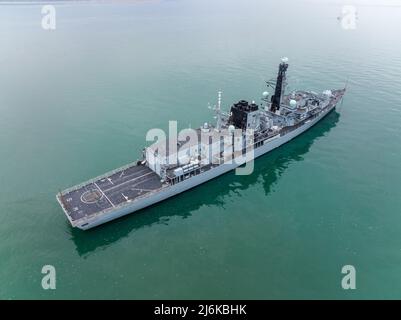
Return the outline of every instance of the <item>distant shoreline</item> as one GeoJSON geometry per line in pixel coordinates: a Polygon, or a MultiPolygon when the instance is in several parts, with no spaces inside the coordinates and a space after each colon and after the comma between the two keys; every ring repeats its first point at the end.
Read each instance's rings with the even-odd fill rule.
{"type": "Polygon", "coordinates": [[[61,4],[67,4],[88,3],[94,3],[105,4],[109,3],[112,4],[125,4],[141,2],[151,2],[155,0],[126,0],[123,2],[116,0],[31,0],[33,1],[26,0],[4,1],[0,1],[0,5],[25,5],[50,4],[54,3],[61,4]]]}

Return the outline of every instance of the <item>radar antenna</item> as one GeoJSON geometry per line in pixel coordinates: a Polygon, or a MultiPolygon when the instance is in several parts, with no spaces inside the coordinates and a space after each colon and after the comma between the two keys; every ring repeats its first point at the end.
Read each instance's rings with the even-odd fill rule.
{"type": "Polygon", "coordinates": [[[267,86],[268,87],[272,88],[274,91],[275,87],[276,84],[274,79],[270,79],[269,81],[265,81],[267,86]]]}

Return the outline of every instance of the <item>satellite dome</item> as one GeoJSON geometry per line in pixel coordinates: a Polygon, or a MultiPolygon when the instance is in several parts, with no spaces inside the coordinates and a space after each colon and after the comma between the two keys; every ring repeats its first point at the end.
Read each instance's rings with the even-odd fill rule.
{"type": "Polygon", "coordinates": [[[289,61],[288,57],[284,57],[280,60],[284,63],[287,63],[289,61]]]}
{"type": "Polygon", "coordinates": [[[269,96],[269,92],[265,91],[266,92],[262,92],[264,93],[262,94],[264,98],[268,97],[269,96]]]}
{"type": "Polygon", "coordinates": [[[297,105],[297,104],[296,100],[292,99],[290,101],[290,107],[293,109],[295,109],[297,105]]]}
{"type": "Polygon", "coordinates": [[[330,90],[327,90],[323,91],[323,94],[329,96],[329,97],[332,96],[332,91],[330,90]]]}

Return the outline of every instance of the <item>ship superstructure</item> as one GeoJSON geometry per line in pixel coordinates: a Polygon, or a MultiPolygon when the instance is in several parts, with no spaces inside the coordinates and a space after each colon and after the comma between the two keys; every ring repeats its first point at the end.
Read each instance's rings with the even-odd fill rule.
{"type": "Polygon", "coordinates": [[[274,94],[270,97],[268,92],[263,92],[262,103],[250,102],[242,100],[232,105],[228,114],[221,110],[221,92],[219,92],[218,102],[214,110],[216,114],[216,125],[205,123],[199,128],[183,130],[178,136],[157,142],[144,149],[142,159],[135,162],[58,193],[57,198],[72,226],[84,229],[88,229],[156,203],[187,190],[247,163],[257,157],[264,154],[294,138],[312,126],[334,109],[345,93],[345,89],[335,90],[326,90],[319,94],[311,91],[295,91],[285,94],[288,59],[282,58],[275,83],[268,82],[274,89],[274,94]]]}

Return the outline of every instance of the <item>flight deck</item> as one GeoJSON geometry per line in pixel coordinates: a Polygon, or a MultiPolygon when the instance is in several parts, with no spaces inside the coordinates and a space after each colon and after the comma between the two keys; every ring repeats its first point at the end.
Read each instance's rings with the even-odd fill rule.
{"type": "Polygon", "coordinates": [[[75,188],[70,189],[70,191],[63,192],[59,198],[67,214],[73,222],[80,219],[120,205],[132,201],[141,196],[145,195],[162,187],[160,177],[145,165],[134,165],[115,172],[108,176],[104,176],[96,180],[87,183],[75,188]]]}

